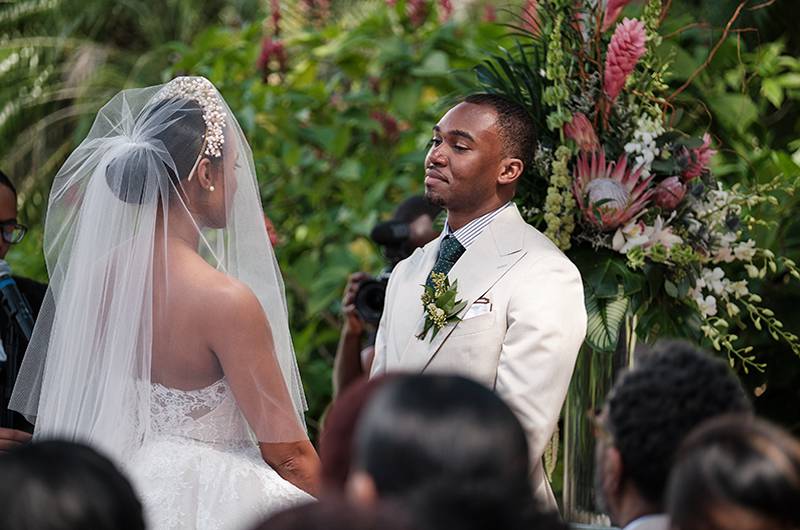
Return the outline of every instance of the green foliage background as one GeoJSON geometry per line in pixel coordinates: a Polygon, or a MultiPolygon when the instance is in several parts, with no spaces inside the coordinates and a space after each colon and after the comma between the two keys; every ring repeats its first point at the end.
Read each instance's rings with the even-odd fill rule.
{"type": "MultiPolygon", "coordinates": [[[[268,2],[168,0],[155,12],[148,1],[44,0],[11,3],[0,8],[0,165],[20,185],[21,218],[32,226],[31,235],[8,256],[15,272],[46,280],[41,250],[41,225],[51,179],[68,153],[86,135],[96,109],[121,88],[152,85],[180,74],[205,75],[217,86],[236,115],[253,149],[264,205],[282,239],[277,251],[286,282],[293,336],[310,405],[309,424],[314,428],[331,396],[330,372],[339,331],[339,299],[348,273],[358,270],[379,271],[383,262],[367,235],[374,223],[386,217],[403,198],[422,191],[421,166],[430,129],[450,103],[476,83],[470,69],[499,47],[514,44],[505,26],[480,20],[485,6],[477,5],[449,22],[441,22],[433,0],[422,25],[412,24],[402,0],[390,8],[382,1],[338,1],[327,14],[304,8],[304,2],[282,2],[282,36],[289,67],[282,73],[274,61],[266,74],[256,67],[264,37],[270,33],[268,2]]],[[[712,169],[728,182],[764,182],[780,174],[786,179],[800,179],[800,49],[792,23],[792,0],[779,0],[761,10],[749,10],[758,3],[749,1],[713,59],[675,103],[686,110],[678,116],[680,129],[693,133],[709,130],[722,147],[712,169]]],[[[662,32],[668,35],[660,51],[674,60],[670,85],[678,88],[705,61],[739,2],[675,0],[662,32]]],[[[748,336],[768,365],[765,374],[749,374],[744,381],[761,396],[755,402],[763,413],[800,432],[800,363],[765,334],[748,336]]],[[[800,229],[795,214],[799,197],[787,197],[767,213],[775,223],[762,229],[761,237],[773,251],[799,259],[800,229]]],[[[800,330],[800,319],[793,307],[800,292],[782,276],[762,281],[761,290],[789,329],[800,330]]],[[[498,11],[500,21],[512,21],[520,7],[510,4],[507,12],[498,11]]],[[[631,4],[632,15],[641,7],[631,4]]]]}

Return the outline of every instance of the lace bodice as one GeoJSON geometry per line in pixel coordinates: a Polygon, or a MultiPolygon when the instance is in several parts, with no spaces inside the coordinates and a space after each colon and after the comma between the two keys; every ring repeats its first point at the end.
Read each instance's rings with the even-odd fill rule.
{"type": "Polygon", "coordinates": [[[209,386],[194,390],[181,390],[154,383],[151,386],[150,410],[151,414],[151,433],[156,436],[178,436],[215,444],[240,446],[255,444],[255,439],[245,419],[225,378],[223,378],[209,386]]]}

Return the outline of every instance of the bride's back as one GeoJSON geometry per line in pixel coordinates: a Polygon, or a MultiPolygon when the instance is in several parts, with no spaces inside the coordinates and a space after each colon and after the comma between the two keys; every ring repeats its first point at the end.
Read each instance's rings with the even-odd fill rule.
{"type": "Polygon", "coordinates": [[[168,263],[163,275],[156,271],[154,282],[153,341],[151,368],[152,381],[169,387],[187,390],[205,387],[220,379],[223,375],[221,366],[210,346],[213,341],[214,321],[219,320],[219,296],[225,296],[225,288],[235,281],[213,268],[181,241],[168,239],[167,244],[168,263]]]}

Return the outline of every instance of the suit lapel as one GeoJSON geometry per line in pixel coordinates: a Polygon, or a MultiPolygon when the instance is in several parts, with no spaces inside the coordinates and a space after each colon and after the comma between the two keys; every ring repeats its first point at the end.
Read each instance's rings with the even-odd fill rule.
{"type": "MultiPolygon", "coordinates": [[[[524,256],[523,245],[524,232],[519,223],[525,224],[516,207],[512,205],[496,217],[492,222],[471,245],[454,266],[448,275],[451,282],[458,281],[458,299],[465,300],[467,304],[461,315],[465,314],[474,301],[482,296],[520,259],[524,256]]],[[[434,339],[419,340],[413,337],[402,355],[403,368],[423,370],[439,350],[450,335],[456,329],[457,324],[447,326],[438,332],[434,339]]],[[[439,246],[438,239],[431,259],[425,259],[420,284],[424,282],[435,261],[439,246]]],[[[423,291],[420,287],[416,300],[418,318],[414,335],[422,331],[424,320],[424,315],[419,297],[423,291]]],[[[426,255],[429,250],[426,246],[426,255]]]]}
{"type": "Polygon", "coordinates": [[[421,300],[424,284],[438,254],[441,239],[437,238],[415,252],[409,259],[408,266],[404,269],[402,278],[398,278],[399,289],[393,304],[393,309],[400,324],[393,327],[393,332],[397,332],[402,339],[396,342],[400,348],[399,359],[404,359],[406,351],[413,348],[423,342],[415,338],[421,332],[424,321],[424,315],[421,300]],[[406,341],[404,346],[402,340],[406,341]]]}

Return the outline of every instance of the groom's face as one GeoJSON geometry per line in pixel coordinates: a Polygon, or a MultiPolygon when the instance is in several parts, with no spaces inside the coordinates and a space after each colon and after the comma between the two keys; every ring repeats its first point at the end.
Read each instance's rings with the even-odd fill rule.
{"type": "Polygon", "coordinates": [[[494,198],[497,190],[497,179],[503,157],[502,145],[497,126],[497,115],[491,107],[464,102],[450,109],[433,128],[432,143],[425,160],[425,194],[428,201],[452,211],[467,213],[478,211],[494,198]]]}

